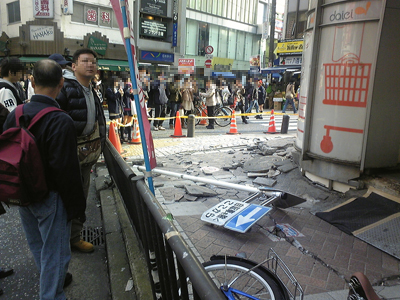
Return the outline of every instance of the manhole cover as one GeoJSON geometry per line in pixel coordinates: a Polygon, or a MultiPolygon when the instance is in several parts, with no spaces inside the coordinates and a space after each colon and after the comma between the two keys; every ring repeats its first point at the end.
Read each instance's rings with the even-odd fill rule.
{"type": "Polygon", "coordinates": [[[98,227],[92,228],[94,227],[88,227],[84,226],[81,232],[82,239],[93,244],[95,246],[101,245],[105,243],[105,241],[103,229],[102,227],[98,227]]]}
{"type": "Polygon", "coordinates": [[[245,171],[252,172],[268,172],[270,168],[274,165],[274,162],[282,161],[283,159],[282,157],[274,156],[265,156],[257,158],[246,161],[243,167],[245,171]]]}

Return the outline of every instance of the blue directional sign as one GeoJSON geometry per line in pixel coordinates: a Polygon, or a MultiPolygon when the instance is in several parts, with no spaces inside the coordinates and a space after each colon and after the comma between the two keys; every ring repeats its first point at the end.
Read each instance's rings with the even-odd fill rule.
{"type": "Polygon", "coordinates": [[[271,207],[259,206],[260,205],[251,204],[246,208],[227,222],[224,226],[225,228],[242,233],[244,233],[261,218],[271,210],[271,207]]]}

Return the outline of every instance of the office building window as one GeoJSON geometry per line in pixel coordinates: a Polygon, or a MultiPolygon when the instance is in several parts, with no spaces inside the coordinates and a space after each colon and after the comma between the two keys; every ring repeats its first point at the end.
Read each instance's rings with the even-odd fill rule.
{"type": "Polygon", "coordinates": [[[21,21],[20,10],[20,5],[19,1],[15,1],[7,4],[8,19],[8,23],[12,23],[19,22],[21,21]]]}
{"type": "Polygon", "coordinates": [[[189,55],[197,55],[197,43],[198,27],[198,23],[194,20],[192,20],[188,19],[186,25],[186,54],[189,55]]]}
{"type": "Polygon", "coordinates": [[[199,24],[198,43],[198,55],[203,56],[205,55],[205,47],[209,45],[209,35],[208,24],[206,23],[200,22],[199,24]]]}

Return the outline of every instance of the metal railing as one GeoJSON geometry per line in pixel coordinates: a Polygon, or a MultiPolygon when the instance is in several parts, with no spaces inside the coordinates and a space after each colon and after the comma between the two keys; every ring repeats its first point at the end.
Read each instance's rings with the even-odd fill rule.
{"type": "Polygon", "coordinates": [[[146,258],[154,299],[172,300],[197,299],[211,300],[227,299],[212,280],[173,224],[171,215],[166,214],[144,181],[143,176],[136,176],[108,139],[103,153],[109,173],[118,188],[133,227],[139,239],[146,258]]]}

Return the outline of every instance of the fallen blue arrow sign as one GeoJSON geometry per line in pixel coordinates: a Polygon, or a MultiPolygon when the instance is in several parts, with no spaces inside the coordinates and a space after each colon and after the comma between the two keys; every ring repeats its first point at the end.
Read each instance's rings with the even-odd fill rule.
{"type": "Polygon", "coordinates": [[[251,204],[246,208],[227,222],[224,227],[231,230],[239,232],[244,233],[252,226],[261,218],[271,210],[271,207],[262,206],[251,204]]]}

